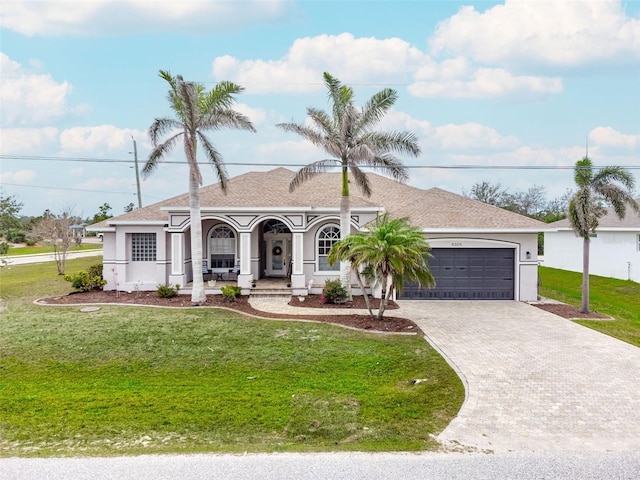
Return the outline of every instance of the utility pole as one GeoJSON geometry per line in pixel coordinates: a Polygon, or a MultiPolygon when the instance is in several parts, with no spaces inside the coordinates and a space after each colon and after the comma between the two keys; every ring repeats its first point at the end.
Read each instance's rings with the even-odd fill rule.
{"type": "Polygon", "coordinates": [[[132,135],[133,146],[133,150],[135,166],[136,182],[137,188],[138,208],[142,208],[142,207],[140,180],[138,163],[137,150],[137,146],[136,141],[132,135]]]}

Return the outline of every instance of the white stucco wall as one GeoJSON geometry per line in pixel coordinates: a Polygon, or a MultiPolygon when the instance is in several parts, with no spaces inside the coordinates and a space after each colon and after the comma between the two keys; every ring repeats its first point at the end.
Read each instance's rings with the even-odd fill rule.
{"type": "MultiPolygon", "coordinates": [[[[640,283],[640,251],[638,247],[638,237],[640,231],[597,231],[597,237],[591,237],[589,274],[624,280],[631,280],[640,283]]],[[[583,246],[583,239],[576,236],[573,231],[545,232],[544,266],[578,272],[582,272],[583,246]]]]}
{"type": "Polygon", "coordinates": [[[107,283],[104,290],[136,291],[155,290],[158,284],[165,282],[168,259],[167,254],[167,237],[162,226],[120,226],[115,233],[105,232],[103,239],[103,276],[107,283]],[[135,262],[131,261],[131,233],[156,233],[156,261],[135,262]]]}

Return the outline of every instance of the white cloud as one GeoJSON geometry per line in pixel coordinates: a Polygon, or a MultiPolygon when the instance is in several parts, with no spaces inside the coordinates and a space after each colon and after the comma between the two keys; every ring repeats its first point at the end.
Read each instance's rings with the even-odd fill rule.
{"type": "Polygon", "coordinates": [[[611,127],[595,127],[589,134],[589,140],[594,143],[601,146],[622,148],[629,149],[633,149],[640,146],[640,134],[624,134],[615,130],[611,127]]]}
{"type": "Polygon", "coordinates": [[[506,0],[505,5],[497,5],[481,13],[470,6],[462,7],[458,13],[440,23],[430,41],[431,50],[434,54],[449,53],[468,56],[478,62],[495,65],[513,64],[522,65],[533,62],[556,66],[576,66],[605,63],[626,64],[630,61],[640,59],[640,20],[626,16],[620,0],[543,1],[521,0],[506,0]]]}
{"type": "Polygon", "coordinates": [[[97,126],[75,127],[64,130],[60,135],[60,142],[62,150],[66,153],[85,154],[90,154],[94,156],[103,155],[107,153],[118,153],[124,157],[132,148],[132,136],[137,139],[147,138],[145,132],[129,129],[121,129],[112,125],[97,126]]]}
{"type": "Polygon", "coordinates": [[[91,36],[105,34],[138,34],[142,32],[207,33],[231,31],[251,24],[284,21],[292,12],[292,2],[288,0],[254,0],[232,1],[191,0],[171,1],[143,0],[45,0],[35,1],[13,0],[3,0],[2,12],[0,16],[0,26],[29,36],[66,35],[91,36]]]}
{"type": "Polygon", "coordinates": [[[379,40],[375,38],[354,38],[349,32],[338,35],[322,35],[295,40],[285,56],[276,60],[246,60],[242,61],[228,55],[214,59],[212,67],[214,76],[220,79],[232,79],[247,88],[249,93],[294,92],[302,93],[323,89],[323,72],[328,71],[346,84],[363,83],[370,84],[373,78],[380,83],[404,83],[409,73],[428,58],[418,49],[398,38],[379,40]]]}
{"type": "Polygon", "coordinates": [[[9,128],[0,130],[0,152],[4,155],[18,154],[23,155],[29,155],[58,149],[58,129],[53,127],[44,127],[42,128],[9,128]]]}
{"type": "Polygon", "coordinates": [[[398,38],[381,39],[371,38],[356,38],[347,32],[336,36],[324,35],[299,39],[294,42],[285,56],[275,60],[240,60],[227,55],[213,59],[213,76],[219,79],[231,79],[246,87],[248,93],[265,93],[284,92],[307,93],[324,89],[322,75],[324,71],[330,72],[346,84],[382,85],[407,83],[412,77],[414,82],[408,88],[409,93],[418,97],[433,97],[474,98],[510,96],[525,98],[561,92],[563,88],[561,79],[535,76],[516,76],[504,69],[492,68],[479,68],[463,57],[450,58],[438,63],[412,45],[398,38]]]}
{"type": "Polygon", "coordinates": [[[2,107],[0,111],[0,121],[3,126],[36,126],[45,125],[53,120],[73,114],[79,114],[87,111],[88,107],[84,105],[73,107],[68,105],[67,100],[72,88],[68,82],[57,82],[48,74],[33,73],[22,67],[19,63],[12,60],[5,54],[0,51],[0,70],[3,74],[0,78],[0,103],[2,107]]]}
{"type": "Polygon", "coordinates": [[[457,125],[451,124],[436,127],[434,132],[426,140],[427,148],[436,148],[444,150],[457,151],[475,149],[488,149],[497,150],[512,149],[520,145],[518,139],[512,136],[502,136],[496,130],[480,124],[474,123],[469,123],[457,125]]]}
{"type": "Polygon", "coordinates": [[[248,117],[251,122],[255,125],[259,125],[260,123],[264,122],[267,116],[265,111],[259,108],[254,108],[250,107],[246,104],[242,103],[238,103],[232,108],[235,110],[243,114],[248,117]]]}
{"type": "Polygon", "coordinates": [[[483,98],[490,97],[494,98],[507,96],[525,98],[533,96],[540,96],[562,92],[563,88],[562,80],[558,78],[531,76],[515,76],[505,69],[497,68],[479,68],[467,75],[467,69],[458,69],[459,76],[455,77],[446,68],[441,74],[436,66],[435,70],[430,68],[426,76],[424,70],[416,75],[416,82],[408,87],[408,92],[417,97],[483,98]],[[429,78],[423,80],[422,75],[429,78]]]}
{"type": "Polygon", "coordinates": [[[36,172],[33,170],[20,170],[16,171],[0,172],[0,184],[27,184],[31,183],[36,176],[36,172]]]}

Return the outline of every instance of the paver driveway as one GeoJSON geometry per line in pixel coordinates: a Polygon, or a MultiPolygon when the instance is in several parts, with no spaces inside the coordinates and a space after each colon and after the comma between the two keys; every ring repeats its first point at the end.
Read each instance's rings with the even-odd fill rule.
{"type": "Polygon", "coordinates": [[[423,329],[430,343],[440,350],[466,382],[467,398],[459,414],[438,438],[445,443],[458,444],[476,449],[496,451],[555,451],[640,450],[640,349],[526,304],[512,301],[497,302],[493,301],[400,301],[402,315],[412,319],[423,329]]]}

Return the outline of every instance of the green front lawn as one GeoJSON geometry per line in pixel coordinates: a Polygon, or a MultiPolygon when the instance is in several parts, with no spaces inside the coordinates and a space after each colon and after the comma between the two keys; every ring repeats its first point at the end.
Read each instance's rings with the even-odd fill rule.
{"type": "MultiPolygon", "coordinates": [[[[25,246],[10,246],[8,253],[0,255],[0,257],[22,255],[45,254],[54,252],[52,245],[43,245],[29,246],[23,245],[25,246]]],[[[94,250],[102,250],[103,246],[102,243],[87,243],[78,247],[74,246],[70,247],[68,251],[72,252],[94,250]]]]}
{"type": "MultiPolygon", "coordinates": [[[[640,347],[640,284],[635,282],[590,275],[590,310],[598,312],[613,317],[614,321],[580,321],[579,323],[624,341],[640,347]]],[[[545,267],[540,267],[539,271],[541,283],[540,292],[542,296],[552,298],[579,307],[581,303],[582,274],[573,272],[545,267]]]]}
{"type": "MultiPolygon", "coordinates": [[[[102,455],[187,452],[300,451],[360,450],[364,451],[436,449],[437,445],[431,436],[443,430],[457,413],[464,399],[464,387],[450,367],[421,337],[371,334],[323,324],[255,320],[232,312],[215,309],[165,309],[138,307],[102,306],[98,312],[84,313],[77,307],[42,307],[30,302],[41,295],[68,292],[71,286],[55,274],[55,266],[51,263],[0,268],[0,292],[5,308],[0,320],[0,456],[102,455]],[[413,379],[427,379],[414,385],[413,379]]],[[[67,273],[100,261],[98,257],[69,261],[67,273]]]]}

